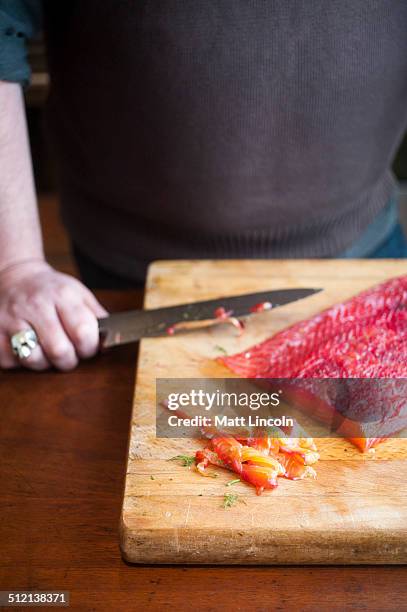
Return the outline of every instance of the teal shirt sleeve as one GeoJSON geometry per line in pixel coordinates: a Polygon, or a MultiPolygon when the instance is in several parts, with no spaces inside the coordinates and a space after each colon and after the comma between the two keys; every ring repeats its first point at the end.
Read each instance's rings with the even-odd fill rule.
{"type": "Polygon", "coordinates": [[[41,30],[42,20],[42,4],[41,0],[0,0],[0,80],[20,83],[26,85],[29,81],[31,72],[27,57],[26,41],[34,36],[41,30]]]}

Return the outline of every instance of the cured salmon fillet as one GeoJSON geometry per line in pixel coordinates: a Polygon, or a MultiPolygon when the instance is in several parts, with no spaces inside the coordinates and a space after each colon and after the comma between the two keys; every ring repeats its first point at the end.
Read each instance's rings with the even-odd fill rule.
{"type": "MultiPolygon", "coordinates": [[[[311,378],[326,379],[377,378],[392,379],[407,378],[407,275],[391,279],[365,291],[345,302],[333,306],[307,320],[299,322],[283,330],[267,340],[233,356],[222,357],[217,359],[238,375],[249,378],[311,378]]],[[[387,425],[384,435],[372,438],[353,436],[351,440],[364,451],[402,428],[400,418],[395,418],[393,431],[389,431],[388,418],[402,416],[403,409],[407,411],[405,398],[399,399],[387,413],[387,425]]],[[[322,410],[320,405],[317,411],[320,418],[324,411],[332,412],[332,406],[325,406],[322,410]]],[[[308,410],[312,408],[312,395],[308,387],[308,410]]],[[[391,393],[387,402],[392,401],[391,393]]]]}

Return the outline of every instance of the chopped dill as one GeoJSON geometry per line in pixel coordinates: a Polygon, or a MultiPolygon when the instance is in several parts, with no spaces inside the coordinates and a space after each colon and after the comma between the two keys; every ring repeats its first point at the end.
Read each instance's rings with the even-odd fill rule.
{"type": "Polygon", "coordinates": [[[238,499],[238,495],[230,493],[228,493],[224,495],[223,502],[223,506],[225,509],[231,507],[235,505],[238,499]]]}
{"type": "Polygon", "coordinates": [[[195,456],[179,455],[178,455],[169,459],[169,461],[180,461],[182,466],[188,467],[192,466],[195,462],[195,456]]]}
{"type": "Polygon", "coordinates": [[[236,479],[232,480],[228,482],[224,485],[228,487],[240,482],[241,482],[240,479],[236,479]]]}
{"type": "Polygon", "coordinates": [[[227,352],[225,348],[219,345],[217,345],[213,348],[218,351],[222,353],[223,354],[227,355],[227,352]]]}

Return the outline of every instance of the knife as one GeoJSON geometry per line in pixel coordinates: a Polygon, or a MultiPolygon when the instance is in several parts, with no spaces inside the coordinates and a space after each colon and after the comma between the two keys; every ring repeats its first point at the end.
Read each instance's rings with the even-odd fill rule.
{"type": "Polygon", "coordinates": [[[308,288],[296,288],[294,289],[284,289],[217,298],[210,300],[148,310],[137,310],[115,313],[98,320],[101,349],[134,342],[144,337],[155,337],[168,335],[167,329],[181,321],[202,321],[202,327],[207,326],[209,320],[215,319],[215,310],[221,308],[232,312],[234,317],[240,317],[252,314],[254,305],[269,302],[273,308],[299,300],[319,292],[322,289],[308,288]]]}

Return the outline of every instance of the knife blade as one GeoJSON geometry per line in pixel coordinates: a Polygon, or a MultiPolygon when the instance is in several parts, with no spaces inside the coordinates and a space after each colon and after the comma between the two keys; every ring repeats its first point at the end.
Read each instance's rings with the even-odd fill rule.
{"type": "Polygon", "coordinates": [[[232,311],[234,317],[240,317],[252,314],[251,310],[257,303],[270,302],[273,308],[287,304],[305,298],[321,291],[321,289],[309,288],[290,288],[216,298],[209,300],[147,310],[137,310],[115,313],[98,321],[101,347],[105,348],[134,342],[144,337],[157,337],[167,335],[168,328],[182,321],[205,321],[215,318],[215,310],[222,307],[227,311],[232,311]]]}

